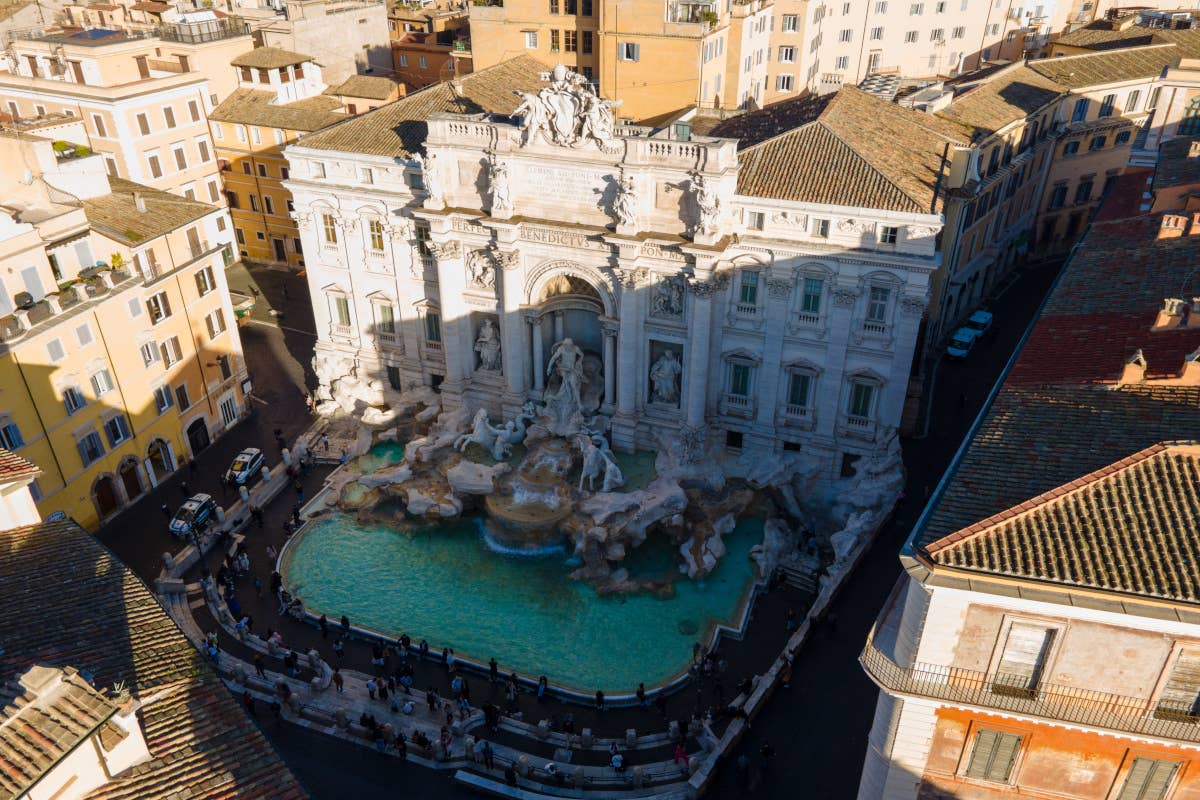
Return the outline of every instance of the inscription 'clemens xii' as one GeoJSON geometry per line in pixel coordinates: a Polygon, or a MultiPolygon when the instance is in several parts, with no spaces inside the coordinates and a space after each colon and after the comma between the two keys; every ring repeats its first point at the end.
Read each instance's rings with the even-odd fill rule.
{"type": "Polygon", "coordinates": [[[589,211],[594,211],[601,200],[606,173],[601,171],[538,165],[525,165],[521,171],[520,179],[516,182],[520,194],[539,199],[555,198],[567,206],[576,204],[589,211]]]}

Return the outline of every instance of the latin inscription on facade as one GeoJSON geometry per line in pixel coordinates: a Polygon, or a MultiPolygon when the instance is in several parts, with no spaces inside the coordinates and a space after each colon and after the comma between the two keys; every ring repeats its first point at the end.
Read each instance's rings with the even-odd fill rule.
{"type": "Polygon", "coordinates": [[[607,171],[529,164],[523,166],[517,185],[521,194],[545,200],[551,198],[562,203],[565,210],[573,206],[593,213],[600,203],[606,187],[606,178],[612,178],[607,171]]]}

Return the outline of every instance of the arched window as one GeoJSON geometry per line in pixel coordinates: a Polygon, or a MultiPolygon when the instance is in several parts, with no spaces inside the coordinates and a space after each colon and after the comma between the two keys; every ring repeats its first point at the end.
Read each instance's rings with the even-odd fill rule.
{"type": "Polygon", "coordinates": [[[1200,134],[1200,96],[1191,98],[1185,107],[1183,117],[1179,125],[1178,132],[1182,135],[1191,135],[1200,134]]]}

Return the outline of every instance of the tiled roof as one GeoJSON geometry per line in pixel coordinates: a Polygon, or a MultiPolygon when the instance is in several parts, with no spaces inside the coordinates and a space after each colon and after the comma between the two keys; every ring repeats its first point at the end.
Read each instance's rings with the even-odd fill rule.
{"type": "Polygon", "coordinates": [[[255,725],[140,580],[95,539],[73,523],[67,521],[0,531],[0,676],[11,676],[35,664],[76,667],[90,674],[98,687],[110,687],[120,680],[144,704],[139,712],[152,759],[121,774],[88,796],[89,800],[158,800],[187,797],[191,800],[298,800],[307,796],[255,725]]]}
{"type": "Polygon", "coordinates": [[[1113,30],[1109,21],[1096,21],[1078,30],[1065,35],[1056,40],[1055,44],[1095,50],[1107,50],[1165,43],[1176,43],[1182,56],[1195,57],[1200,54],[1200,29],[1171,29],[1151,28],[1135,25],[1129,27],[1124,30],[1113,30]]]}
{"type": "Polygon", "coordinates": [[[1200,539],[1194,534],[1200,527],[1200,445],[1191,443],[1157,445],[927,545],[927,551],[936,564],[974,571],[1188,602],[1200,602],[1200,539]]]}
{"type": "Polygon", "coordinates": [[[806,92],[796,97],[770,104],[760,109],[736,115],[724,120],[712,120],[700,117],[695,120],[692,127],[694,133],[713,137],[738,139],[740,149],[745,149],[803,125],[816,121],[837,94],[814,94],[806,92]]]}
{"type": "Polygon", "coordinates": [[[1063,94],[1063,89],[1054,82],[1024,65],[994,74],[983,82],[968,89],[954,99],[948,107],[938,112],[938,116],[971,127],[975,140],[987,137],[1008,125],[1036,112],[1063,94]]]}
{"type": "Polygon", "coordinates": [[[8,482],[21,477],[37,475],[40,471],[38,467],[9,450],[0,448],[0,482],[8,482]]]}
{"type": "Polygon", "coordinates": [[[1197,329],[1150,332],[1165,296],[1200,297],[1200,236],[1157,240],[1160,216],[1140,213],[1134,203],[1125,217],[1111,212],[1112,200],[1132,191],[1137,198],[1144,187],[1144,175],[1123,175],[1056,284],[1019,355],[961,458],[957,460],[922,529],[914,536],[914,545],[934,541],[1073,481],[1160,442],[1193,437],[1200,426],[1200,386],[1156,381],[1178,375],[1186,357],[1200,346],[1197,329]],[[1115,385],[1125,363],[1139,348],[1148,362],[1147,382],[1115,385]]]}
{"type": "Polygon", "coordinates": [[[442,112],[471,114],[486,113],[510,115],[521,102],[513,90],[536,91],[548,84],[541,77],[551,68],[532,57],[523,55],[457,79],[458,93],[446,82],[435,84],[398,100],[300,139],[298,145],[317,149],[393,157],[405,157],[421,149],[427,133],[426,119],[432,114],[442,112]]]}
{"type": "Polygon", "coordinates": [[[1165,141],[1160,145],[1159,156],[1154,175],[1153,185],[1154,191],[1177,186],[1200,185],[1200,154],[1190,155],[1193,146],[1200,148],[1200,136],[1192,138],[1177,138],[1165,141]]]}
{"type": "Polygon", "coordinates": [[[1053,58],[1029,62],[1029,68],[1059,85],[1069,88],[1077,88],[1159,76],[1164,68],[1178,60],[1180,53],[1177,45],[1170,43],[1053,58]]]}
{"type": "Polygon", "coordinates": [[[89,737],[117,711],[117,707],[94,689],[73,670],[61,670],[35,665],[22,676],[14,676],[0,685],[0,800],[13,800],[32,788],[56,763],[89,737]],[[39,684],[49,684],[43,689],[39,684]]]}
{"type": "Polygon", "coordinates": [[[345,115],[334,111],[341,108],[341,104],[332,96],[322,95],[286,104],[275,104],[275,92],[238,88],[209,114],[210,120],[253,125],[303,132],[315,131],[345,119],[345,115]]]}
{"type": "Polygon", "coordinates": [[[258,47],[240,55],[231,60],[231,65],[237,67],[243,67],[268,69],[279,68],[311,61],[311,57],[303,54],[274,47],[258,47]]]}
{"type": "Polygon", "coordinates": [[[137,245],[167,234],[218,210],[215,206],[185,198],[123,179],[109,176],[110,194],[84,200],[82,205],[89,223],[94,230],[116,241],[131,245],[137,245]],[[147,211],[138,211],[134,194],[141,194],[147,211]]]}
{"type": "Polygon", "coordinates": [[[790,101],[790,107],[768,116],[760,112],[744,115],[752,119],[712,129],[712,136],[742,134],[754,139],[775,124],[793,129],[741,150],[738,192],[742,195],[933,214],[942,206],[940,184],[949,165],[949,153],[953,146],[968,143],[961,126],[922,112],[907,109],[848,86],[826,101],[790,101]],[[815,115],[812,120],[804,123],[805,115],[815,115]]]}
{"type": "Polygon", "coordinates": [[[356,74],[351,76],[338,86],[328,90],[328,94],[334,95],[381,100],[388,100],[397,89],[397,84],[388,78],[356,74]]]}

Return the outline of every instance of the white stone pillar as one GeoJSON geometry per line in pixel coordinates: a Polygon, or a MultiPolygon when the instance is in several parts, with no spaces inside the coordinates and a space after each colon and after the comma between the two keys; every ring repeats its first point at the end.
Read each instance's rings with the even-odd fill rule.
{"type": "Polygon", "coordinates": [[[635,269],[623,269],[620,274],[622,289],[620,297],[618,354],[616,370],[621,377],[617,385],[617,413],[626,417],[634,415],[636,404],[636,391],[639,371],[637,362],[638,338],[638,309],[637,296],[644,271],[635,269]]]}
{"type": "Polygon", "coordinates": [[[556,343],[562,341],[564,337],[564,322],[563,313],[560,311],[553,312],[554,336],[554,342],[556,343]]]}
{"type": "Polygon", "coordinates": [[[838,426],[843,415],[844,391],[843,385],[846,366],[846,355],[850,336],[855,324],[855,311],[861,291],[856,285],[834,284],[831,288],[827,327],[830,341],[825,352],[829,353],[824,372],[820,378],[821,386],[815,399],[818,406],[816,410],[817,420],[816,434],[832,442],[836,440],[838,426]]]}
{"type": "Polygon", "coordinates": [[[157,478],[153,469],[150,458],[143,459],[143,465],[145,469],[150,488],[157,488],[158,484],[157,478]]]}
{"type": "Polygon", "coordinates": [[[774,427],[780,394],[779,384],[782,379],[782,348],[789,311],[789,303],[796,280],[789,269],[767,277],[765,288],[766,292],[763,361],[759,369],[756,392],[756,421],[758,425],[774,427]]]}
{"type": "Polygon", "coordinates": [[[544,358],[542,337],[539,313],[535,311],[526,312],[525,320],[529,323],[532,340],[533,354],[533,362],[532,366],[534,390],[540,395],[544,390],[545,375],[544,370],[544,358]]]}
{"type": "Polygon", "coordinates": [[[603,356],[604,362],[603,366],[604,374],[604,405],[611,408],[615,401],[616,345],[616,339],[619,327],[619,323],[615,320],[605,318],[600,320],[601,329],[604,339],[603,356]]]}
{"type": "Polygon", "coordinates": [[[691,283],[689,288],[692,296],[692,313],[686,369],[687,379],[686,383],[687,389],[685,423],[689,428],[696,429],[705,426],[709,383],[709,364],[712,321],[711,296],[718,289],[716,279],[691,283]]]}
{"type": "Polygon", "coordinates": [[[168,463],[167,464],[169,471],[174,472],[177,468],[177,464],[176,457],[174,452],[173,445],[170,441],[166,441],[166,447],[168,463]]]}
{"type": "Polygon", "coordinates": [[[497,252],[496,257],[498,278],[500,283],[501,308],[500,323],[502,346],[501,356],[509,402],[522,403],[528,386],[526,372],[525,322],[520,314],[522,283],[520,279],[520,251],[513,250],[509,252],[497,252]]]}
{"type": "Polygon", "coordinates": [[[462,246],[456,239],[431,243],[430,247],[437,261],[438,269],[439,302],[443,335],[443,354],[447,373],[442,392],[460,397],[472,372],[471,344],[469,310],[464,299],[466,285],[462,246]]]}

